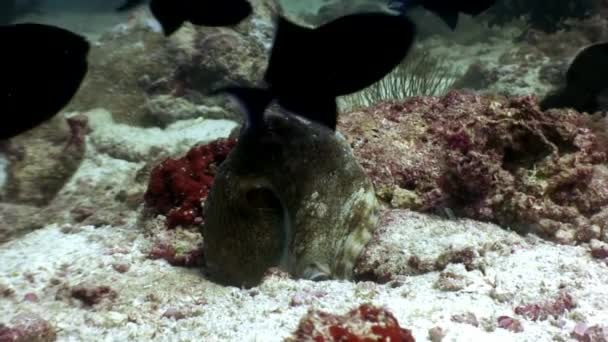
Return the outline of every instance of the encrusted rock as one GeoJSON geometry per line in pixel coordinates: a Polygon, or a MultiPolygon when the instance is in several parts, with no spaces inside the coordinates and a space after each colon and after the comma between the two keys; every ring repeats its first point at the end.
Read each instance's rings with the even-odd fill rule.
{"type": "Polygon", "coordinates": [[[463,273],[467,270],[479,268],[477,256],[490,248],[507,248],[511,244],[517,243],[520,238],[511,233],[502,230],[497,226],[463,219],[458,221],[447,220],[406,210],[391,210],[383,213],[377,228],[374,232],[373,236],[361,255],[355,269],[355,278],[362,280],[372,280],[378,282],[385,283],[394,279],[400,275],[413,275],[436,271],[447,271],[456,270],[452,264],[458,265],[458,273],[463,273]]]}
{"type": "Polygon", "coordinates": [[[285,340],[291,342],[310,341],[326,342],[337,341],[350,341],[354,342],[373,341],[414,342],[415,340],[410,331],[401,327],[395,317],[387,310],[365,304],[351,311],[345,315],[341,316],[311,309],[307,314],[300,322],[298,328],[291,337],[285,340]]]}
{"type": "Polygon", "coordinates": [[[218,106],[196,105],[192,102],[184,98],[166,94],[151,97],[146,103],[147,117],[161,127],[164,127],[177,121],[197,118],[202,117],[202,118],[221,119],[229,118],[235,115],[229,113],[225,108],[218,106]]]}
{"type": "Polygon", "coordinates": [[[85,147],[83,137],[74,137],[74,134],[82,133],[71,130],[64,116],[59,115],[51,120],[10,140],[7,155],[9,163],[4,201],[13,203],[43,206],[49,203],[79,167],[84,157],[85,147]]]}
{"type": "Polygon", "coordinates": [[[358,159],[374,183],[379,197],[386,202],[421,211],[444,212],[510,227],[522,233],[532,232],[552,240],[563,243],[587,242],[591,239],[603,239],[601,225],[594,226],[594,217],[608,207],[608,168],[604,118],[593,124],[588,115],[569,110],[540,111],[534,97],[516,97],[508,99],[494,96],[481,96],[453,91],[442,97],[416,97],[400,102],[382,103],[369,108],[342,114],[339,119],[338,129],[345,133],[358,159]],[[400,200],[405,191],[412,200],[400,200]]]}

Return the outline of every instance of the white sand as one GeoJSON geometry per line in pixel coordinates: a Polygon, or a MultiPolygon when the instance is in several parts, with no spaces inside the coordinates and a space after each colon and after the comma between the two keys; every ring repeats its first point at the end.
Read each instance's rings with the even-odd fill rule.
{"type": "Polygon", "coordinates": [[[401,223],[406,235],[433,236],[448,241],[452,236],[455,244],[474,245],[495,240],[492,234],[507,237],[493,252],[490,248],[480,260],[484,264],[485,274],[477,270],[467,272],[462,265],[449,265],[446,270],[464,276],[466,287],[457,291],[443,291],[436,288],[439,272],[400,278],[401,286],[381,285],[369,282],[355,283],[342,281],[314,282],[271,278],[256,288],[249,290],[218,286],[205,280],[197,271],[174,267],[161,260],[148,260],[145,255],[151,243],[132,222],[120,227],[75,227],[52,224],[21,239],[3,245],[0,251],[0,285],[15,290],[14,298],[0,300],[0,324],[20,313],[33,312],[48,320],[59,329],[59,341],[148,341],[186,341],[193,340],[216,341],[280,341],[292,332],[310,306],[340,314],[362,303],[369,302],[386,307],[395,314],[401,325],[412,330],[418,341],[426,341],[429,329],[439,325],[446,333],[445,341],[538,341],[567,340],[576,322],[585,322],[590,325],[608,323],[608,266],[592,259],[584,248],[554,245],[535,238],[524,239],[497,227],[466,220],[459,223],[430,218],[415,214],[407,214],[401,223]],[[555,297],[561,287],[576,299],[577,307],[559,318],[540,322],[532,322],[519,317],[525,329],[520,334],[496,328],[496,317],[503,315],[514,317],[513,308],[521,303],[538,302],[555,297]],[[107,299],[92,308],[82,306],[80,302],[70,297],[67,288],[81,284],[93,286],[109,285],[119,296],[113,301],[107,299]],[[451,315],[473,312],[480,323],[479,327],[450,321],[451,315]],[[187,316],[179,320],[163,317],[168,309],[175,309],[187,316]],[[25,293],[35,293],[41,301],[34,303],[22,301],[25,293]],[[121,274],[113,268],[113,264],[129,264],[129,271],[121,274]],[[471,242],[463,234],[464,230],[471,231],[471,242]],[[294,297],[304,304],[291,305],[294,297]],[[505,253],[506,248],[513,248],[513,253],[505,253]]]}

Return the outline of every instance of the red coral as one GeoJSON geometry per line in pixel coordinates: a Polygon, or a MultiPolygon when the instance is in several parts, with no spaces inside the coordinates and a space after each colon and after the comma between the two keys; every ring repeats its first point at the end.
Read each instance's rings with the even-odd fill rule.
{"type": "Polygon", "coordinates": [[[191,225],[203,223],[201,202],[206,198],[212,184],[216,169],[225,159],[236,143],[236,139],[220,139],[210,143],[192,148],[184,157],[176,159],[168,159],[153,169],[149,181],[147,190],[144,197],[146,207],[151,209],[156,214],[161,214],[167,217],[167,228],[173,228],[179,225],[191,225]]]}
{"type": "Polygon", "coordinates": [[[294,334],[293,340],[298,341],[304,341],[327,342],[333,341],[350,342],[366,342],[381,341],[404,342],[414,342],[415,340],[409,330],[401,328],[397,320],[391,313],[384,309],[365,304],[343,316],[334,315],[320,311],[310,310],[304,318],[302,319],[298,328],[294,334]]]}

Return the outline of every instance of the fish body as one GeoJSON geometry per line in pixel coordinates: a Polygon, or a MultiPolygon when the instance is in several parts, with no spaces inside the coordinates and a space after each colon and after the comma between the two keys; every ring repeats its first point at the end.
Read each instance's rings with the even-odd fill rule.
{"type": "Polygon", "coordinates": [[[541,109],[546,110],[552,108],[573,108],[580,112],[584,112],[593,113],[599,111],[608,111],[607,101],[608,87],[608,42],[604,42],[589,46],[580,51],[571,63],[566,73],[566,86],[550,94],[543,99],[540,104],[541,109]]]}
{"type": "MultiPolygon", "coordinates": [[[[195,25],[214,27],[221,26],[231,26],[236,25],[251,14],[253,10],[251,4],[246,0],[151,0],[149,4],[152,13],[162,26],[164,34],[168,36],[172,34],[180,28],[185,22],[189,22],[195,25]]],[[[117,8],[118,11],[126,11],[142,4],[146,0],[127,0],[124,4],[117,8]]]]}
{"type": "Polygon", "coordinates": [[[402,14],[406,14],[410,10],[417,7],[422,7],[434,13],[438,16],[453,30],[455,29],[458,23],[459,13],[469,14],[467,15],[475,16],[480,14],[491,7],[497,0],[466,0],[458,1],[452,0],[448,1],[442,0],[389,0],[388,7],[402,14]]]}
{"type": "MultiPolygon", "coordinates": [[[[284,18],[279,18],[268,65],[264,78],[267,86],[262,92],[266,92],[265,101],[273,99],[287,111],[324,125],[332,130],[336,128],[337,116],[336,97],[356,92],[367,87],[381,79],[393,70],[406,56],[414,41],[415,27],[408,18],[384,13],[362,13],[342,17],[314,29],[299,26],[284,18]]],[[[245,90],[241,87],[232,86],[218,91],[236,95],[237,99],[242,93],[260,92],[260,90],[245,90]]],[[[248,117],[260,117],[258,105],[246,106],[258,111],[254,114],[249,113],[248,117]]]]}
{"type": "Polygon", "coordinates": [[[279,267],[297,278],[320,280],[332,278],[352,279],[354,263],[377,225],[379,207],[371,182],[353,154],[348,142],[339,134],[318,123],[283,113],[284,109],[270,107],[263,119],[266,129],[253,134],[247,130],[242,130],[236,146],[219,168],[204,207],[205,223],[201,230],[204,240],[205,271],[211,279],[225,285],[250,287],[258,284],[269,267],[279,267]]]}
{"type": "Polygon", "coordinates": [[[90,46],[84,37],[59,27],[39,24],[24,23],[14,25],[0,26],[0,39],[3,44],[3,52],[0,56],[1,77],[0,88],[0,113],[5,117],[5,122],[0,128],[0,140],[11,138],[36,126],[56,115],[75,95],[88,70],[87,58],[90,46]]]}

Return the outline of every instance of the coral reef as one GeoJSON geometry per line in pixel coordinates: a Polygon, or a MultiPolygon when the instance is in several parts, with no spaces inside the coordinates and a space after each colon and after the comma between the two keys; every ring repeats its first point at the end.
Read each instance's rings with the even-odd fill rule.
{"type": "Polygon", "coordinates": [[[220,166],[204,208],[205,223],[201,230],[204,240],[204,254],[208,273],[217,281],[232,285],[255,286],[269,267],[278,266],[297,278],[316,279],[336,278],[347,279],[351,277],[354,262],[376,226],[378,205],[371,182],[354,157],[345,138],[322,125],[269,109],[264,119],[265,129],[252,133],[244,129],[233,151],[220,166]]]}
{"type": "Polygon", "coordinates": [[[207,144],[194,147],[184,156],[176,159],[170,158],[164,161],[153,169],[150,175],[147,191],[144,196],[146,207],[155,215],[164,215],[167,219],[167,226],[172,229],[179,225],[185,226],[200,225],[204,223],[204,219],[202,215],[202,207],[212,185],[216,170],[236,144],[236,139],[220,139],[207,144]]]}
{"type": "Polygon", "coordinates": [[[364,304],[342,316],[333,315],[322,311],[314,310],[310,310],[305,317],[303,317],[297,329],[292,338],[288,338],[287,341],[294,342],[301,341],[336,342],[340,341],[349,342],[381,341],[402,342],[415,342],[414,338],[409,330],[401,328],[396,318],[389,312],[385,309],[372,306],[368,304],[364,304]]]}
{"type": "Polygon", "coordinates": [[[390,102],[341,115],[338,127],[347,137],[358,159],[374,183],[379,197],[393,207],[410,208],[423,211],[447,212],[484,221],[489,221],[523,232],[532,232],[552,240],[564,243],[588,242],[592,239],[604,239],[607,222],[601,213],[608,205],[608,174],[606,150],[599,135],[588,127],[588,116],[569,110],[540,111],[534,97],[517,97],[509,99],[493,96],[481,96],[453,91],[443,97],[419,97],[400,102],[390,102]]]}

